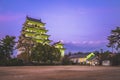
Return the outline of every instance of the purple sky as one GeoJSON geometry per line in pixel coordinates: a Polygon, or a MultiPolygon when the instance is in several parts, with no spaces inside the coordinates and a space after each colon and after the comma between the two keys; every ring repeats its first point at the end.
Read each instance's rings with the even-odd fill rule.
{"type": "Polygon", "coordinates": [[[31,17],[39,19],[41,18],[43,22],[47,23],[46,24],[46,28],[50,31],[47,33],[51,35],[50,39],[56,41],[61,40],[64,42],[65,46],[68,49],[65,51],[74,51],[72,52],[81,51],[85,51],[85,52],[98,50],[102,49],[106,50],[106,46],[108,42],[106,38],[109,34],[110,36],[110,32],[113,28],[114,30],[116,26],[120,26],[120,0],[0,0],[0,38],[1,38],[8,34],[8,35],[12,35],[17,37],[21,34],[20,33],[22,26],[23,22],[24,23],[26,15],[30,16],[31,17]]]}

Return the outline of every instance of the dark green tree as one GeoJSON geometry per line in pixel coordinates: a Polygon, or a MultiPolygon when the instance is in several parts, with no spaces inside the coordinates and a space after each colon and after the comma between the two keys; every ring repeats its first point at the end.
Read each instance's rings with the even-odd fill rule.
{"type": "Polygon", "coordinates": [[[51,65],[52,63],[56,63],[59,62],[61,59],[61,53],[59,49],[57,48],[54,47],[56,46],[50,46],[49,50],[48,53],[49,51],[49,56],[48,57],[50,61],[51,65]]]}
{"type": "Polygon", "coordinates": [[[41,63],[46,64],[52,64],[56,62],[60,61],[60,56],[61,58],[60,54],[61,55],[59,50],[53,46],[51,46],[47,44],[44,45],[40,43],[38,43],[37,46],[34,47],[32,51],[31,58],[33,62],[41,63]]]}
{"type": "Polygon", "coordinates": [[[2,45],[0,45],[0,65],[5,65],[6,59],[6,57],[4,53],[2,52],[4,51],[2,45]]]}
{"type": "Polygon", "coordinates": [[[68,65],[72,64],[72,61],[70,61],[69,55],[65,55],[63,59],[62,60],[62,64],[64,65],[68,65]]]}
{"type": "Polygon", "coordinates": [[[42,56],[44,53],[44,46],[40,43],[39,43],[33,48],[31,54],[32,52],[31,56],[31,60],[39,63],[42,62],[43,56],[42,56]]]}
{"type": "Polygon", "coordinates": [[[119,54],[120,52],[120,27],[115,28],[117,29],[111,31],[111,35],[109,36],[108,37],[109,42],[108,47],[112,47],[112,53],[114,48],[115,49],[116,49],[119,54]]]}
{"type": "Polygon", "coordinates": [[[0,65],[6,65],[6,62],[10,60],[11,59],[11,55],[13,55],[13,53],[15,45],[15,37],[13,36],[6,35],[5,38],[1,39],[0,42],[0,65]]]}
{"type": "Polygon", "coordinates": [[[0,50],[1,48],[0,52],[5,55],[6,59],[10,59],[12,57],[10,57],[13,53],[13,52],[15,45],[15,37],[14,36],[10,36],[6,35],[5,38],[4,37],[1,41],[0,39],[0,50]]]}
{"type": "MultiPolygon", "coordinates": [[[[30,38],[24,36],[23,34],[21,37],[24,37],[24,39],[19,39],[19,42],[17,46],[18,49],[21,49],[21,51],[23,50],[23,52],[22,51],[20,55],[22,60],[22,58],[25,63],[30,63],[32,61],[30,59],[31,58],[31,51],[34,45],[34,41],[30,38]]],[[[20,50],[19,51],[20,51],[20,50]]]]}

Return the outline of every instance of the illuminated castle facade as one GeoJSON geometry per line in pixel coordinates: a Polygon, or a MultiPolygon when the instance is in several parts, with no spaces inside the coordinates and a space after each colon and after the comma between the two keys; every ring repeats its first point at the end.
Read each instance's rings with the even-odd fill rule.
{"type": "MultiPolygon", "coordinates": [[[[49,35],[46,34],[48,30],[46,30],[44,26],[45,26],[45,22],[44,24],[41,20],[34,19],[29,17],[26,17],[26,20],[24,24],[23,23],[23,27],[22,34],[21,35],[24,35],[24,36],[32,39],[36,42],[38,43],[49,44],[50,42],[49,38],[48,40],[49,36],[49,35]]],[[[22,36],[21,37],[22,40],[22,36]]]]}

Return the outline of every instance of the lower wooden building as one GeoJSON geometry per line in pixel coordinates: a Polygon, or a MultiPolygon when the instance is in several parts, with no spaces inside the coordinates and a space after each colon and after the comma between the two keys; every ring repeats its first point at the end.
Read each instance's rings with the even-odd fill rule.
{"type": "Polygon", "coordinates": [[[99,63],[98,57],[93,53],[89,53],[91,54],[80,54],[72,55],[68,58],[70,58],[70,62],[71,60],[73,64],[77,64],[86,65],[98,65],[99,63]]]}

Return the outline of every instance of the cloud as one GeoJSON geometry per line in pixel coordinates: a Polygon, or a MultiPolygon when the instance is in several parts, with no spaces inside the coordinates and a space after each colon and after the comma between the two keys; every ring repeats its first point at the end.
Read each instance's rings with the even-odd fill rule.
{"type": "Polygon", "coordinates": [[[84,52],[88,52],[97,51],[95,50],[100,51],[100,49],[107,50],[109,49],[106,47],[107,41],[84,41],[78,42],[72,41],[74,42],[64,42],[65,45],[64,46],[66,49],[66,53],[71,52],[76,52],[80,51],[84,52]]]}
{"type": "Polygon", "coordinates": [[[100,49],[107,50],[109,49],[106,47],[107,41],[75,41],[67,42],[63,41],[64,45],[64,46],[66,49],[67,54],[69,52],[78,52],[79,51],[86,52],[97,51],[95,50],[99,51],[100,49]]]}
{"type": "Polygon", "coordinates": [[[76,45],[86,45],[84,44],[93,45],[106,44],[108,42],[105,40],[103,41],[61,41],[65,44],[68,43],[76,45]]]}

